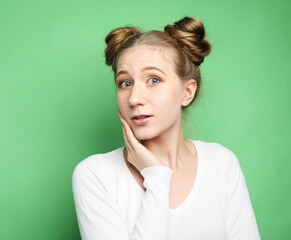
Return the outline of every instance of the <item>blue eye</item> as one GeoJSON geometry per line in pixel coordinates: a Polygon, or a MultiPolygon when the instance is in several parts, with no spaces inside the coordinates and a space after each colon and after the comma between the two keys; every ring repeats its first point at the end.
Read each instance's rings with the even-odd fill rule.
{"type": "Polygon", "coordinates": [[[130,82],[128,81],[122,81],[124,82],[120,82],[119,85],[120,87],[125,88],[129,86],[130,82]],[[125,84],[124,85],[124,83],[125,83],[125,84]]]}
{"type": "Polygon", "coordinates": [[[153,77],[149,79],[152,80],[153,80],[153,84],[155,84],[161,81],[160,80],[160,79],[156,77],[153,77]]]}

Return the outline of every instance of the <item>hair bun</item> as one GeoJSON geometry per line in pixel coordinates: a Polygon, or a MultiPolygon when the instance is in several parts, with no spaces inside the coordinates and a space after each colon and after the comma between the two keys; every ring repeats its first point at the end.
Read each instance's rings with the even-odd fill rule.
{"type": "Polygon", "coordinates": [[[211,50],[211,46],[209,42],[205,38],[205,33],[204,26],[200,20],[196,18],[186,17],[176,22],[172,25],[167,25],[164,29],[165,32],[173,38],[176,39],[179,45],[187,54],[193,63],[198,66],[204,61],[204,57],[208,55],[211,50]]]}
{"type": "Polygon", "coordinates": [[[105,49],[106,63],[109,66],[113,64],[118,53],[120,49],[126,41],[132,37],[137,35],[141,33],[141,31],[136,28],[132,27],[122,27],[116,29],[112,31],[106,36],[105,41],[107,45],[107,48],[105,49]]]}

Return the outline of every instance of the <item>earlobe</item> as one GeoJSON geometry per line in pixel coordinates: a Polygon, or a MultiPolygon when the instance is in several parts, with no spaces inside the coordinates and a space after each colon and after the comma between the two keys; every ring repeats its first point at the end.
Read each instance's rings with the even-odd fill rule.
{"type": "Polygon", "coordinates": [[[182,102],[182,106],[185,107],[189,105],[192,101],[194,99],[197,87],[197,83],[195,79],[191,79],[187,81],[185,85],[183,101],[182,102]]]}

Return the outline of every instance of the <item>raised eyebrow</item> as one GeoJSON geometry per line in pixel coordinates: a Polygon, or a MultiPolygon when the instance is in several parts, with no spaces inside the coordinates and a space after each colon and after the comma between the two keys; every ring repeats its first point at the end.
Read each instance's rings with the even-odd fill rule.
{"type": "MultiPolygon", "coordinates": [[[[162,73],[166,76],[167,76],[165,73],[165,72],[158,68],[153,66],[150,66],[143,68],[142,71],[151,70],[156,70],[162,73]]],[[[119,75],[123,74],[127,74],[129,73],[125,70],[123,70],[119,71],[115,76],[115,80],[119,75]]]]}
{"type": "Polygon", "coordinates": [[[128,74],[128,72],[124,70],[119,71],[115,76],[115,80],[119,75],[124,74],[128,74]]]}
{"type": "Polygon", "coordinates": [[[165,72],[158,68],[153,66],[150,66],[143,68],[142,71],[151,70],[156,70],[162,73],[166,76],[165,72]]]}

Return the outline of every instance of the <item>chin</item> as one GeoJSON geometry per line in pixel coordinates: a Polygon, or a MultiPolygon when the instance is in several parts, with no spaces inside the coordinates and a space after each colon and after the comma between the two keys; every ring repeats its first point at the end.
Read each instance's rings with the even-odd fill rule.
{"type": "Polygon", "coordinates": [[[151,130],[144,128],[146,129],[135,129],[134,131],[134,135],[135,135],[137,139],[142,140],[149,140],[155,138],[160,135],[158,133],[153,131],[154,130],[150,131],[151,130]]]}
{"type": "Polygon", "coordinates": [[[136,138],[140,140],[149,140],[153,138],[155,138],[150,134],[135,134],[136,138]]]}

